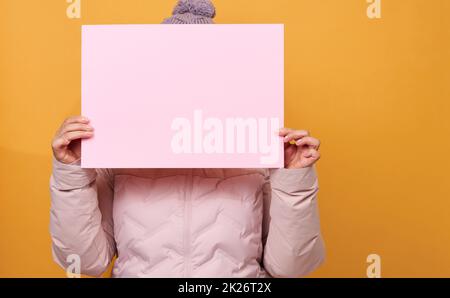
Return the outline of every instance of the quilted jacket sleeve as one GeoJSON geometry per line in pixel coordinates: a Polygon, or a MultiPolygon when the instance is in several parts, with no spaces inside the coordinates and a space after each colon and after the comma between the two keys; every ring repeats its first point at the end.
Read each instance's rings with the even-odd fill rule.
{"type": "Polygon", "coordinates": [[[297,277],[307,275],[319,266],[324,261],[325,251],[320,228],[317,200],[318,184],[315,167],[300,169],[278,169],[270,170],[270,182],[266,183],[264,200],[265,211],[263,225],[263,242],[265,243],[263,261],[264,268],[272,277],[297,277]]]}
{"type": "Polygon", "coordinates": [[[63,164],[53,158],[53,171],[50,180],[51,205],[50,216],[50,231],[52,242],[52,249],[54,260],[64,269],[68,267],[68,256],[75,254],[80,257],[81,274],[99,276],[106,270],[116,252],[113,232],[112,211],[113,187],[113,179],[109,170],[82,169],[78,161],[73,164],[63,164]]]}

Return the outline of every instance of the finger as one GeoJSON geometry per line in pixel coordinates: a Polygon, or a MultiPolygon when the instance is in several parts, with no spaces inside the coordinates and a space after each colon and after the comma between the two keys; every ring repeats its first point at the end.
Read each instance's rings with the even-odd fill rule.
{"type": "Polygon", "coordinates": [[[320,158],[320,153],[317,151],[313,149],[311,149],[304,157],[303,167],[309,167],[314,165],[320,158]]]}
{"type": "Polygon", "coordinates": [[[69,144],[71,142],[67,140],[66,139],[61,137],[58,137],[54,139],[52,143],[52,148],[56,150],[59,150],[63,148],[69,144]]]}
{"type": "Polygon", "coordinates": [[[57,150],[61,149],[69,145],[70,144],[70,140],[69,140],[63,135],[55,138],[52,144],[52,147],[57,150]]]}
{"type": "Polygon", "coordinates": [[[72,124],[68,124],[64,125],[62,129],[60,134],[62,135],[68,132],[79,131],[92,131],[94,130],[93,127],[87,124],[79,123],[70,123],[72,124]]]}
{"type": "Polygon", "coordinates": [[[64,147],[69,145],[73,140],[80,139],[84,139],[89,138],[93,136],[93,132],[81,131],[73,131],[75,132],[70,132],[63,134],[55,139],[52,144],[53,149],[60,149],[64,147]]]}
{"type": "Polygon", "coordinates": [[[79,131],[75,131],[73,132],[68,132],[62,135],[55,140],[54,145],[55,148],[61,148],[66,146],[70,144],[72,140],[80,139],[89,138],[93,136],[93,132],[79,131]]]}
{"type": "Polygon", "coordinates": [[[93,136],[93,132],[91,131],[75,131],[71,132],[68,132],[63,135],[64,138],[70,142],[71,141],[78,139],[82,139],[89,138],[93,136]]]}
{"type": "Polygon", "coordinates": [[[289,128],[281,128],[279,131],[279,136],[285,137],[283,136],[285,136],[289,133],[293,131],[293,129],[289,128]]]}
{"type": "Polygon", "coordinates": [[[320,154],[317,150],[313,149],[308,149],[310,150],[307,150],[304,156],[306,158],[311,159],[315,161],[319,159],[320,159],[320,154]]]}
{"type": "Polygon", "coordinates": [[[313,148],[317,150],[318,150],[320,146],[320,142],[318,139],[311,137],[304,137],[297,141],[296,140],[296,145],[299,146],[308,146],[313,148]]]}
{"type": "Polygon", "coordinates": [[[85,124],[89,123],[89,119],[87,117],[81,116],[72,116],[68,118],[64,120],[64,121],[58,130],[57,134],[59,135],[64,129],[68,124],[76,123],[80,123],[85,124]]]}
{"type": "Polygon", "coordinates": [[[70,116],[72,117],[69,117],[63,122],[63,126],[68,124],[75,123],[88,123],[89,121],[89,119],[87,117],[83,116],[70,116]]]}
{"type": "Polygon", "coordinates": [[[308,132],[304,130],[294,130],[296,131],[292,131],[285,136],[284,137],[284,142],[296,141],[301,138],[308,136],[309,136],[309,132],[308,132]]]}

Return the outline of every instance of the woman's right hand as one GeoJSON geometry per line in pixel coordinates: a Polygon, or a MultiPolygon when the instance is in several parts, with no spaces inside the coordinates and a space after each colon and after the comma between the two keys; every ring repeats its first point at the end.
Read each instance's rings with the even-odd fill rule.
{"type": "Polygon", "coordinates": [[[52,148],[55,159],[62,163],[69,164],[74,162],[81,158],[81,139],[85,139],[93,137],[93,127],[89,126],[89,121],[86,117],[80,116],[74,116],[66,119],[56,133],[52,141],[52,148]]]}

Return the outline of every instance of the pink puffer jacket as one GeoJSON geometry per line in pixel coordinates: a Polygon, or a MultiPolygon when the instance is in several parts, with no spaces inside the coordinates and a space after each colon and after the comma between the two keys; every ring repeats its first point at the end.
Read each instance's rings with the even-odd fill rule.
{"type": "Polygon", "coordinates": [[[236,169],[124,169],[104,170],[82,169],[78,163],[70,165],[62,164],[54,159],[50,186],[52,198],[50,224],[54,260],[65,269],[68,265],[67,257],[72,254],[80,255],[82,274],[97,276],[104,272],[115,255],[117,255],[113,270],[113,277],[295,277],[307,274],[316,268],[324,258],[324,248],[321,236],[316,197],[318,186],[315,168],[266,170],[236,169]]]}

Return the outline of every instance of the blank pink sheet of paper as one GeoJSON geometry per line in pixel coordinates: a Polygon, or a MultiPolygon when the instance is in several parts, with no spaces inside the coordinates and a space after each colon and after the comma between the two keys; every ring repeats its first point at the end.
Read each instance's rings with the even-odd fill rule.
{"type": "Polygon", "coordinates": [[[284,162],[283,143],[277,132],[284,122],[284,26],[268,24],[254,25],[82,25],[82,114],[90,119],[95,130],[93,138],[82,141],[82,157],[81,164],[83,168],[281,168],[284,162]]]}

